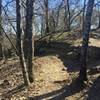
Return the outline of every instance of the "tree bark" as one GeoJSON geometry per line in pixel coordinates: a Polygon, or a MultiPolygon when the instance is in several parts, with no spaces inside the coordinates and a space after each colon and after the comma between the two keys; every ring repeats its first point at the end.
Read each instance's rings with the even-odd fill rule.
{"type": "Polygon", "coordinates": [[[98,28],[100,28],[100,6],[98,4],[98,11],[99,17],[98,15],[99,19],[98,28]]]}
{"type": "Polygon", "coordinates": [[[83,29],[84,27],[83,32],[83,37],[82,50],[82,58],[81,67],[79,75],[80,80],[83,81],[87,80],[87,71],[86,64],[87,52],[89,39],[89,35],[91,23],[91,20],[93,9],[94,0],[88,0],[88,2],[86,14],[84,22],[84,24],[83,29]]]}
{"type": "Polygon", "coordinates": [[[25,62],[24,58],[23,53],[21,42],[21,38],[22,32],[21,27],[20,23],[21,25],[21,20],[20,7],[20,0],[16,0],[16,17],[17,25],[16,26],[17,30],[16,34],[17,36],[17,40],[18,54],[19,58],[21,67],[22,67],[22,71],[25,85],[29,85],[30,84],[29,81],[28,74],[25,62]]]}
{"type": "Polygon", "coordinates": [[[65,19],[64,17],[65,24],[65,28],[66,30],[70,30],[70,18],[71,20],[70,13],[70,9],[69,0],[64,0],[65,8],[65,19]]]}
{"type": "Polygon", "coordinates": [[[63,3],[63,0],[62,0],[61,4],[58,6],[57,15],[56,22],[56,26],[55,24],[56,27],[56,31],[59,25],[59,22],[60,10],[63,3]]]}
{"type": "Polygon", "coordinates": [[[84,0],[84,4],[82,17],[82,30],[84,30],[84,22],[85,16],[86,4],[86,0],[84,0]]]}
{"type": "Polygon", "coordinates": [[[3,58],[3,54],[2,47],[2,27],[1,29],[2,25],[2,16],[1,18],[2,10],[2,0],[0,0],[0,60],[4,59],[3,58]]]}
{"type": "Polygon", "coordinates": [[[67,4],[68,14],[68,30],[70,30],[70,18],[71,20],[70,13],[70,9],[69,0],[67,0],[67,4]]]}
{"type": "Polygon", "coordinates": [[[44,22],[46,22],[44,20],[44,16],[41,16],[41,38],[45,33],[45,26],[44,22]]]}
{"type": "Polygon", "coordinates": [[[32,49],[33,43],[32,38],[33,34],[32,33],[32,29],[33,15],[33,6],[34,0],[26,0],[26,26],[24,36],[24,50],[25,50],[24,54],[27,66],[28,70],[28,74],[30,82],[32,83],[34,81],[33,74],[32,57],[33,59],[32,55],[33,57],[33,47],[32,49]]]}
{"type": "Polygon", "coordinates": [[[45,10],[45,21],[46,27],[45,32],[46,34],[49,33],[49,26],[48,21],[49,23],[48,18],[48,0],[44,0],[45,10]]]}

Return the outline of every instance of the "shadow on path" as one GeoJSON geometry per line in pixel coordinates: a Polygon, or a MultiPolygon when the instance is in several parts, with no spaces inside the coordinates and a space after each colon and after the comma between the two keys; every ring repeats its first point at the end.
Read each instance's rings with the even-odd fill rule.
{"type": "Polygon", "coordinates": [[[87,100],[100,100],[100,75],[94,82],[91,87],[87,93],[88,97],[87,100]]]}
{"type": "MultiPolygon", "coordinates": [[[[81,59],[81,46],[75,46],[70,43],[62,42],[51,42],[48,44],[46,46],[44,42],[44,44],[39,51],[37,50],[34,51],[38,51],[34,53],[36,53],[35,56],[44,57],[42,56],[54,55],[52,56],[58,55],[58,58],[61,59],[61,60],[63,63],[66,68],[67,66],[67,71],[70,72],[76,72],[80,70],[81,64],[80,66],[81,62],[80,63],[81,59]]],[[[88,57],[87,61],[88,59],[87,63],[89,67],[90,65],[90,68],[95,67],[99,65],[100,65],[100,49],[99,47],[91,46],[88,48],[88,52],[87,59],[88,57]],[[96,62],[99,61],[99,63],[96,62]]]]}
{"type": "Polygon", "coordinates": [[[77,79],[69,85],[66,86],[61,89],[53,91],[49,93],[37,96],[33,97],[29,97],[28,100],[45,100],[43,99],[52,100],[65,100],[65,98],[79,92],[85,88],[87,86],[85,84],[81,84],[77,79]]]}

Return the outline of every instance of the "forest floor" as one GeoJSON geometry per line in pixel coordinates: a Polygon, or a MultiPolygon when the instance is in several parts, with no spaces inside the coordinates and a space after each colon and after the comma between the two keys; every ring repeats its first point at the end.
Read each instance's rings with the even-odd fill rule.
{"type": "Polygon", "coordinates": [[[30,87],[26,88],[23,83],[23,79],[19,62],[17,57],[15,58],[10,58],[5,62],[4,60],[0,61],[0,100],[99,100],[100,98],[100,72],[99,70],[94,70],[95,67],[98,68],[100,67],[100,40],[95,36],[97,35],[93,35],[93,38],[92,35],[89,42],[88,57],[87,61],[88,75],[88,82],[83,84],[83,85],[80,84],[76,81],[77,79],[80,68],[80,53],[81,39],[79,38],[75,39],[75,36],[68,36],[70,37],[62,36],[66,38],[62,40],[62,38],[60,35],[59,40],[50,43],[49,45],[41,49],[44,53],[37,56],[35,58],[33,61],[34,65],[34,72],[35,81],[30,87]]]}

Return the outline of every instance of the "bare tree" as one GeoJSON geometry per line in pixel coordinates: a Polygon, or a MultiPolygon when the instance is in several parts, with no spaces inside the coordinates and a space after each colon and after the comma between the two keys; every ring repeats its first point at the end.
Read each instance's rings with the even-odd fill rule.
{"type": "Polygon", "coordinates": [[[57,14],[56,13],[57,17],[56,20],[57,18],[56,23],[56,28],[58,28],[59,18],[60,14],[60,10],[63,3],[63,0],[62,0],[59,6],[58,5],[57,14]]]}
{"type": "Polygon", "coordinates": [[[65,12],[65,19],[64,17],[65,25],[65,29],[70,30],[70,18],[71,20],[70,15],[70,9],[69,0],[64,0],[64,2],[65,6],[64,4],[65,12]]]}
{"type": "Polygon", "coordinates": [[[98,11],[99,17],[98,15],[99,19],[98,28],[100,28],[100,5],[98,5],[98,11]]]}
{"type": "Polygon", "coordinates": [[[16,24],[17,32],[16,31],[17,39],[17,43],[18,51],[18,55],[20,60],[20,64],[22,68],[22,71],[25,85],[29,85],[30,83],[29,84],[28,74],[25,62],[22,50],[21,39],[22,32],[21,27],[21,20],[20,7],[20,0],[16,0],[16,20],[17,26],[16,24]]]}
{"type": "Polygon", "coordinates": [[[28,70],[28,74],[30,82],[33,82],[34,81],[33,76],[33,69],[32,71],[33,67],[32,64],[32,60],[33,56],[32,58],[33,54],[33,48],[32,50],[33,46],[32,48],[33,43],[31,42],[33,42],[32,39],[33,34],[32,33],[32,29],[33,25],[32,27],[33,15],[33,6],[34,0],[26,0],[26,24],[24,36],[24,50],[25,50],[24,54],[26,62],[26,63],[28,70]]]}
{"type": "Polygon", "coordinates": [[[45,28],[45,33],[49,33],[49,29],[48,18],[48,0],[44,0],[45,10],[45,23],[46,27],[45,28]]]}
{"type": "Polygon", "coordinates": [[[56,27],[56,24],[54,16],[54,11],[51,11],[50,15],[49,16],[49,30],[50,32],[54,32],[56,27]]]}
{"type": "Polygon", "coordinates": [[[82,23],[83,25],[82,24],[82,29],[84,29],[84,20],[85,14],[86,4],[86,0],[84,0],[83,14],[82,16],[83,18],[82,23]]]}
{"type": "Polygon", "coordinates": [[[1,29],[2,25],[2,16],[1,18],[2,10],[2,0],[0,0],[0,59],[4,58],[3,57],[2,50],[2,27],[1,29]]]}
{"type": "Polygon", "coordinates": [[[83,32],[83,37],[82,50],[82,61],[81,68],[79,76],[79,78],[82,82],[83,81],[87,80],[87,71],[86,64],[87,52],[89,39],[89,35],[91,23],[91,18],[93,10],[93,5],[95,0],[88,0],[87,9],[85,18],[84,23],[83,29],[84,27],[83,32]]]}

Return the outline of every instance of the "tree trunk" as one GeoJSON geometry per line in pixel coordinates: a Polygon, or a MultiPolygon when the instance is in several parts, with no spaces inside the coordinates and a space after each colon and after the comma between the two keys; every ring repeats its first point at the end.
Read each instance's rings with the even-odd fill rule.
{"type": "Polygon", "coordinates": [[[0,0],[0,60],[4,59],[3,58],[2,45],[2,27],[1,29],[2,25],[2,16],[1,18],[2,10],[2,0],[0,0]]]}
{"type": "Polygon", "coordinates": [[[20,0],[16,0],[16,15],[17,13],[16,17],[17,25],[16,24],[17,31],[16,35],[17,33],[17,40],[18,54],[19,58],[21,67],[22,67],[22,71],[25,85],[29,85],[30,83],[29,84],[28,74],[26,66],[23,55],[22,47],[21,42],[21,36],[22,32],[21,27],[20,23],[21,25],[21,20],[20,7],[20,0]]]}
{"type": "Polygon", "coordinates": [[[70,9],[69,0],[67,0],[67,4],[68,14],[68,30],[70,30],[70,18],[71,20],[70,13],[70,9]]]}
{"type": "Polygon", "coordinates": [[[70,15],[70,11],[69,0],[64,0],[65,8],[65,19],[64,17],[65,25],[65,30],[70,30],[70,18],[71,20],[70,15]]]}
{"type": "Polygon", "coordinates": [[[58,6],[57,15],[56,22],[56,26],[55,24],[56,27],[56,31],[59,25],[59,22],[60,10],[63,3],[63,0],[62,0],[61,4],[58,6]]]}
{"type": "Polygon", "coordinates": [[[44,20],[44,16],[41,16],[41,38],[44,34],[45,36],[45,27],[44,20]]]}
{"type": "Polygon", "coordinates": [[[48,0],[44,0],[45,10],[45,21],[46,27],[45,32],[46,34],[49,33],[49,29],[48,20],[48,0]]]}
{"type": "Polygon", "coordinates": [[[84,22],[85,14],[86,4],[86,0],[84,0],[84,4],[82,17],[82,30],[84,30],[84,22]]]}
{"type": "Polygon", "coordinates": [[[32,58],[33,53],[32,44],[33,46],[32,41],[33,43],[32,38],[32,34],[33,36],[32,32],[32,28],[33,14],[33,6],[34,0],[27,0],[26,3],[26,26],[24,36],[24,48],[25,52],[24,53],[25,59],[27,64],[28,72],[29,79],[31,83],[34,81],[33,75],[33,71],[32,68],[33,70],[32,61],[33,56],[32,58]]]}
{"type": "Polygon", "coordinates": [[[93,8],[94,0],[88,0],[87,10],[84,22],[84,26],[83,29],[84,27],[83,32],[83,37],[82,50],[82,58],[81,67],[79,75],[80,80],[83,81],[87,80],[87,74],[86,61],[87,56],[86,58],[87,55],[87,52],[89,39],[89,35],[91,23],[91,18],[93,10],[93,8]]]}
{"type": "Polygon", "coordinates": [[[100,6],[98,4],[98,11],[99,17],[98,15],[99,19],[98,28],[100,28],[100,6]]]}

